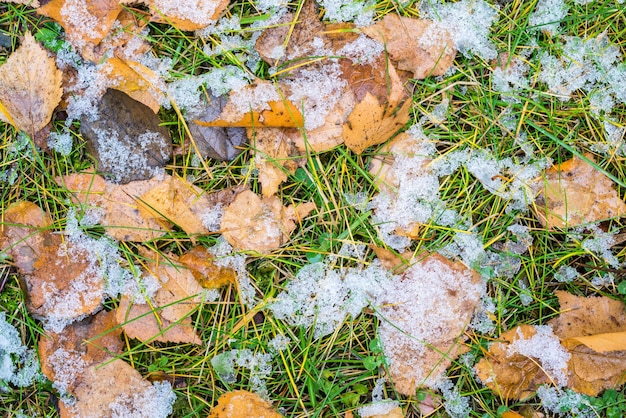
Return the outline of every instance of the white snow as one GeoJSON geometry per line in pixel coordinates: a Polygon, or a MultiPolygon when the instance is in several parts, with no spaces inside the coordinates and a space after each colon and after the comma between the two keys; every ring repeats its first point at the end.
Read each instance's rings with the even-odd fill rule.
{"type": "Polygon", "coordinates": [[[564,0],[539,0],[534,11],[531,14],[529,18],[529,25],[546,32],[552,35],[556,35],[560,29],[560,23],[567,14],[569,9],[564,0]]]}
{"type": "Polygon", "coordinates": [[[37,354],[35,351],[23,345],[18,330],[7,321],[5,312],[0,312],[0,393],[5,392],[10,390],[9,384],[19,387],[23,387],[31,385],[41,376],[37,354]]]}

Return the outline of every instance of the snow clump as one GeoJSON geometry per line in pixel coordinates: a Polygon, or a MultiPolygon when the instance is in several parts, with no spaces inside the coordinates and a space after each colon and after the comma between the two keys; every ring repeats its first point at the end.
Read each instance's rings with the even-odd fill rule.
{"type": "Polygon", "coordinates": [[[10,384],[19,387],[23,387],[31,385],[41,376],[37,353],[23,345],[17,329],[6,320],[6,314],[0,311],[0,393],[10,391],[10,384]]]}

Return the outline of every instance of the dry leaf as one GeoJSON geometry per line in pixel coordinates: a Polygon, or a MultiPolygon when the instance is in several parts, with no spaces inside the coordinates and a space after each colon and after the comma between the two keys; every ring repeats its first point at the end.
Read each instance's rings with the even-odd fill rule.
{"type": "Polygon", "coordinates": [[[403,17],[391,13],[384,16],[382,20],[373,25],[360,29],[366,34],[372,38],[384,44],[387,51],[392,61],[396,63],[398,69],[412,72],[415,79],[423,79],[429,76],[439,76],[444,74],[452,64],[456,53],[452,37],[443,29],[433,22],[428,20],[403,17]]]}
{"type": "Polygon", "coordinates": [[[27,32],[21,46],[11,54],[5,64],[0,67],[0,120],[10,123],[18,129],[22,130],[32,136],[46,126],[50,121],[54,110],[61,100],[62,92],[61,82],[62,72],[57,69],[54,58],[48,56],[47,51],[36,42],[31,34],[27,32]]]}
{"type": "Polygon", "coordinates": [[[468,325],[484,291],[484,284],[477,273],[461,264],[453,262],[438,254],[433,254],[410,267],[401,275],[395,276],[392,284],[387,290],[383,304],[379,309],[382,319],[378,328],[386,357],[390,360],[389,371],[396,390],[405,395],[413,395],[419,386],[435,386],[452,361],[467,349],[461,345],[465,338],[462,334],[468,325]]]}
{"type": "Polygon", "coordinates": [[[561,314],[549,322],[570,353],[572,358],[568,361],[569,375],[568,387],[574,390],[591,396],[595,396],[605,389],[618,387],[626,382],[626,315],[624,302],[604,297],[585,297],[575,296],[565,291],[556,291],[560,306],[561,314]]]}
{"type": "Polygon", "coordinates": [[[248,129],[248,136],[254,145],[255,164],[259,171],[258,179],[262,186],[262,196],[267,197],[276,194],[281,183],[287,180],[288,174],[293,174],[299,166],[303,166],[306,161],[295,146],[292,140],[284,129],[274,128],[253,129],[248,129]]]}
{"type": "Polygon", "coordinates": [[[202,189],[178,177],[167,176],[138,199],[138,207],[140,212],[145,219],[154,219],[160,222],[170,222],[177,225],[189,235],[208,234],[209,232],[202,222],[202,216],[210,207],[210,202],[202,189]]]}
{"type": "Polygon", "coordinates": [[[82,46],[90,42],[96,45],[105,38],[112,28],[118,16],[123,9],[118,0],[51,0],[39,8],[37,12],[42,15],[47,16],[57,21],[64,29],[70,41],[76,45],[82,46]]]}
{"type": "MultiPolygon", "coordinates": [[[[157,261],[146,266],[147,274],[155,277],[161,285],[149,304],[144,300],[133,300],[124,294],[116,313],[116,317],[126,334],[131,338],[136,338],[142,341],[156,341],[182,343],[202,344],[202,341],[194,329],[190,316],[203,301],[204,290],[195,276],[203,273],[186,267],[177,259],[165,260],[160,256],[157,261]]],[[[217,268],[217,272],[223,275],[217,279],[223,281],[230,279],[228,271],[217,268]]]]}
{"type": "Polygon", "coordinates": [[[229,0],[188,0],[184,2],[177,2],[169,0],[144,0],[143,2],[149,5],[152,13],[152,21],[170,24],[183,31],[193,31],[201,29],[209,25],[218,19],[229,4],[229,0]]]}
{"type": "Polygon", "coordinates": [[[141,64],[133,61],[113,57],[107,60],[101,68],[101,71],[107,75],[111,82],[110,87],[121,91],[125,93],[135,100],[149,107],[156,114],[160,108],[160,104],[163,100],[164,96],[161,85],[163,84],[158,75],[153,71],[141,64]]]}
{"type": "MultiPolygon", "coordinates": [[[[611,180],[582,159],[574,158],[546,171],[544,177],[534,183],[533,187],[538,193],[534,207],[536,215],[543,226],[552,229],[575,226],[621,216],[626,215],[626,205],[618,195],[611,180]]],[[[591,154],[587,154],[586,158],[593,161],[591,154]]]]}
{"type": "Polygon", "coordinates": [[[40,4],[38,0],[5,0],[8,2],[16,4],[23,4],[31,7],[36,8],[40,7],[40,4]]]}
{"type": "Polygon", "coordinates": [[[138,372],[124,361],[114,357],[122,352],[123,345],[119,337],[120,331],[116,326],[114,313],[103,311],[78,323],[70,325],[64,329],[62,333],[52,333],[48,336],[42,336],[39,343],[39,350],[42,372],[60,388],[72,396],[72,402],[63,402],[59,404],[61,418],[69,418],[111,416],[118,414],[133,416],[170,400],[162,398],[163,394],[156,390],[154,386],[142,378],[138,372]]]}
{"type": "MultiPolygon", "coordinates": [[[[549,376],[546,372],[560,366],[556,364],[546,364],[537,358],[529,356],[512,349],[510,347],[523,339],[525,344],[534,344],[526,342],[537,335],[538,331],[536,327],[523,324],[502,334],[498,337],[501,342],[492,343],[489,347],[488,355],[481,359],[475,366],[475,371],[482,382],[494,392],[506,399],[521,399],[533,396],[537,388],[541,385],[554,383],[555,376],[549,376]]],[[[549,337],[552,341],[551,346],[541,345],[544,350],[551,350],[558,345],[558,338],[550,333],[549,337]]],[[[566,370],[560,370],[559,373],[566,373],[566,370]]],[[[560,379],[557,383],[564,384],[560,379]]],[[[542,338],[548,337],[547,333],[542,338]]]]}
{"type": "Polygon", "coordinates": [[[237,279],[237,273],[231,268],[218,266],[215,262],[215,256],[202,246],[197,246],[188,251],[179,258],[180,262],[189,269],[193,276],[202,287],[211,289],[221,287],[228,284],[235,284],[237,279]]]}
{"type": "Polygon", "coordinates": [[[193,122],[201,126],[218,127],[302,127],[304,122],[303,116],[295,104],[286,99],[280,89],[270,82],[259,80],[254,84],[248,85],[238,90],[232,90],[229,95],[229,99],[219,116],[214,121],[206,121],[196,120],[193,122]]]}
{"type": "Polygon", "coordinates": [[[268,253],[280,247],[289,239],[289,235],[294,231],[297,223],[315,208],[315,204],[311,202],[295,206],[284,207],[279,199],[275,196],[267,197],[262,199],[251,191],[244,191],[236,197],[234,201],[225,209],[221,224],[222,235],[235,249],[256,251],[260,253],[268,253]]]}
{"type": "Polygon", "coordinates": [[[283,416],[274,410],[270,404],[254,393],[240,390],[225,393],[219,397],[218,401],[209,414],[209,418],[250,418],[254,417],[273,418],[281,418],[283,416]]]}
{"type": "MultiPolygon", "coordinates": [[[[363,414],[361,411],[361,417],[366,418],[404,418],[404,415],[401,407],[394,407],[386,413],[379,413],[371,415],[369,414],[363,414]]],[[[364,408],[368,408],[367,404],[364,408]]],[[[372,404],[377,406],[379,406],[376,404],[372,404]]],[[[383,403],[384,405],[384,400],[383,403]]]]}

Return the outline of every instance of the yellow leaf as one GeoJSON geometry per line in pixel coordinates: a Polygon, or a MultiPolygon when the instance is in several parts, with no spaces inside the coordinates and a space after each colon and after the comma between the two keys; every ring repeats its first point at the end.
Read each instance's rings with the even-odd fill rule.
{"type": "Polygon", "coordinates": [[[182,3],[169,0],[151,0],[143,2],[150,5],[150,9],[152,13],[152,21],[170,24],[183,31],[193,31],[201,29],[207,26],[219,18],[222,13],[229,4],[229,0],[187,0],[182,3]]]}
{"type": "Polygon", "coordinates": [[[599,353],[603,353],[611,351],[626,351],[626,331],[624,332],[608,333],[586,336],[574,337],[566,339],[562,342],[567,349],[572,349],[581,344],[599,353]]]}
{"type": "Polygon", "coordinates": [[[164,95],[161,89],[158,85],[160,84],[159,76],[151,70],[139,63],[114,57],[108,60],[103,67],[103,70],[111,81],[111,87],[127,94],[134,99],[146,105],[156,114],[160,107],[160,102],[164,95]]]}
{"type": "Polygon", "coordinates": [[[255,417],[274,418],[280,418],[283,416],[272,409],[271,405],[265,401],[257,394],[241,390],[228,392],[220,396],[217,403],[212,410],[208,418],[251,418],[255,417]]]}
{"type": "Polygon", "coordinates": [[[26,33],[22,45],[14,52],[0,69],[0,102],[7,111],[0,112],[0,119],[13,124],[17,128],[24,131],[32,136],[48,124],[54,110],[61,100],[62,92],[61,84],[62,74],[57,68],[54,59],[48,56],[47,51],[36,42],[30,33],[26,33]]]}

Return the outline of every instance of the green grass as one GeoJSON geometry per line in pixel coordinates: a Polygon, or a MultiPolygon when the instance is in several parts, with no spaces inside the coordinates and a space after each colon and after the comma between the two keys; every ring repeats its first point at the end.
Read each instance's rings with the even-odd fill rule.
{"type": "MultiPolygon", "coordinates": [[[[368,402],[376,380],[384,375],[384,357],[376,345],[377,319],[370,308],[355,319],[348,319],[332,334],[315,340],[310,330],[291,327],[276,318],[266,309],[251,311],[241,303],[235,287],[222,288],[220,302],[202,305],[193,316],[205,346],[144,343],[126,339],[122,358],[148,378],[164,373],[175,382],[174,417],[205,417],[220,395],[229,390],[250,388],[250,372],[239,367],[234,384],[223,380],[209,362],[220,353],[234,349],[248,349],[256,353],[270,353],[268,342],[278,334],[288,336],[293,342],[272,361],[273,373],[265,380],[273,404],[289,417],[337,417],[368,402]]],[[[620,197],[626,195],[626,166],[623,155],[604,156],[593,152],[592,144],[604,142],[602,122],[590,115],[590,102],[583,92],[575,92],[571,100],[561,101],[535,78],[511,110],[520,120],[513,130],[506,126],[505,103],[491,85],[492,62],[457,55],[455,73],[447,77],[414,81],[413,121],[430,114],[444,98],[450,99],[450,109],[441,125],[425,120],[423,127],[427,135],[438,140],[438,151],[443,155],[461,148],[489,149],[496,158],[521,158],[524,154],[515,138],[523,132],[537,155],[552,158],[556,163],[590,151],[595,156],[597,167],[615,179],[620,197]]],[[[531,213],[506,212],[507,201],[488,192],[464,167],[440,179],[440,193],[447,206],[473,221],[472,230],[482,239],[486,248],[497,252],[511,235],[506,228],[516,222],[528,226],[534,241],[529,251],[518,257],[522,266],[512,279],[495,277],[488,282],[488,292],[497,304],[494,315],[495,333],[486,335],[467,330],[469,352],[476,360],[484,355],[488,345],[500,333],[521,324],[543,324],[559,313],[554,290],[563,289],[579,295],[604,295],[624,301],[624,270],[612,268],[581,246],[581,238],[568,231],[546,231],[531,213]],[[561,265],[576,266],[582,277],[566,285],[553,279],[561,265]],[[616,284],[599,289],[590,284],[594,277],[604,272],[614,272],[616,284]],[[523,288],[531,302],[522,304],[523,288]]],[[[307,155],[308,164],[283,184],[278,194],[284,203],[316,201],[319,215],[304,220],[286,245],[264,257],[249,257],[247,266],[262,305],[270,302],[303,265],[337,252],[344,242],[382,245],[366,214],[345,203],[344,193],[364,192],[370,199],[378,192],[366,168],[378,151],[378,146],[358,156],[341,146],[331,151],[307,155]]],[[[12,183],[0,182],[0,213],[17,200],[30,200],[51,213],[56,231],[64,229],[69,193],[54,182],[55,176],[79,171],[91,164],[78,133],[70,156],[43,152],[8,124],[0,124],[0,171],[14,176],[12,183]]],[[[149,40],[157,56],[173,59],[173,77],[201,74],[211,68],[241,64],[241,50],[212,57],[203,54],[203,42],[219,43],[217,36],[207,42],[164,24],[150,24],[149,40]]],[[[537,46],[554,54],[561,50],[562,39],[528,31],[528,18],[534,7],[535,1],[502,1],[497,23],[492,27],[491,38],[499,53],[522,54],[536,38],[537,46]]],[[[562,25],[562,34],[591,38],[602,33],[626,55],[626,8],[608,0],[599,0],[587,5],[573,5],[562,25]]],[[[195,184],[208,192],[247,182],[259,192],[249,151],[229,163],[206,160],[206,166],[193,167],[190,154],[177,156],[167,170],[195,177],[195,184]]],[[[27,313],[19,276],[9,259],[0,264],[0,309],[20,332],[25,345],[35,348],[43,328],[27,313]]],[[[447,372],[463,396],[468,396],[474,417],[497,416],[508,407],[542,410],[537,399],[509,403],[475,381],[471,368],[457,360],[447,372]]],[[[10,417],[17,415],[54,417],[58,394],[45,379],[31,386],[0,394],[0,415],[10,417]]],[[[0,6],[0,34],[10,37],[11,47],[0,49],[0,62],[4,62],[26,30],[54,29],[50,22],[23,6],[4,4],[0,6]]],[[[452,241],[457,231],[433,224],[425,225],[410,249],[436,251],[452,241]]],[[[592,400],[598,416],[619,417],[626,409],[623,389],[592,400]]],[[[158,252],[180,254],[191,247],[191,240],[183,232],[175,232],[149,243],[158,252]]],[[[417,17],[417,2],[378,1],[375,7],[379,15],[396,12],[417,17]]],[[[233,0],[228,12],[247,22],[261,19],[250,0],[233,0]]],[[[178,145],[184,142],[184,127],[175,111],[161,110],[160,115],[178,145]]],[[[417,402],[423,392],[411,398],[401,397],[387,384],[386,397],[399,400],[407,417],[418,416],[417,402]]],[[[140,259],[138,244],[118,244],[130,265],[140,259]]],[[[612,114],[622,125],[626,124],[626,105],[617,105],[612,114]]],[[[625,261],[626,248],[622,242],[611,249],[621,263],[625,261]]],[[[535,75],[540,64],[535,53],[527,61],[535,75]]],[[[623,231],[623,219],[606,222],[611,228],[623,231]]],[[[199,238],[200,245],[212,246],[217,236],[199,238]]],[[[356,260],[340,258],[340,265],[356,266],[356,260]]],[[[257,71],[259,76],[268,75],[264,64],[257,71]]],[[[113,310],[117,302],[111,299],[105,306],[113,310]]],[[[60,130],[64,120],[56,120],[54,129],[60,130]]],[[[101,228],[87,231],[94,236],[102,233],[101,228]]],[[[239,34],[245,38],[251,34],[244,29],[239,34]]],[[[446,416],[443,407],[434,416],[446,416]]],[[[368,260],[375,258],[369,250],[368,260]]]]}

